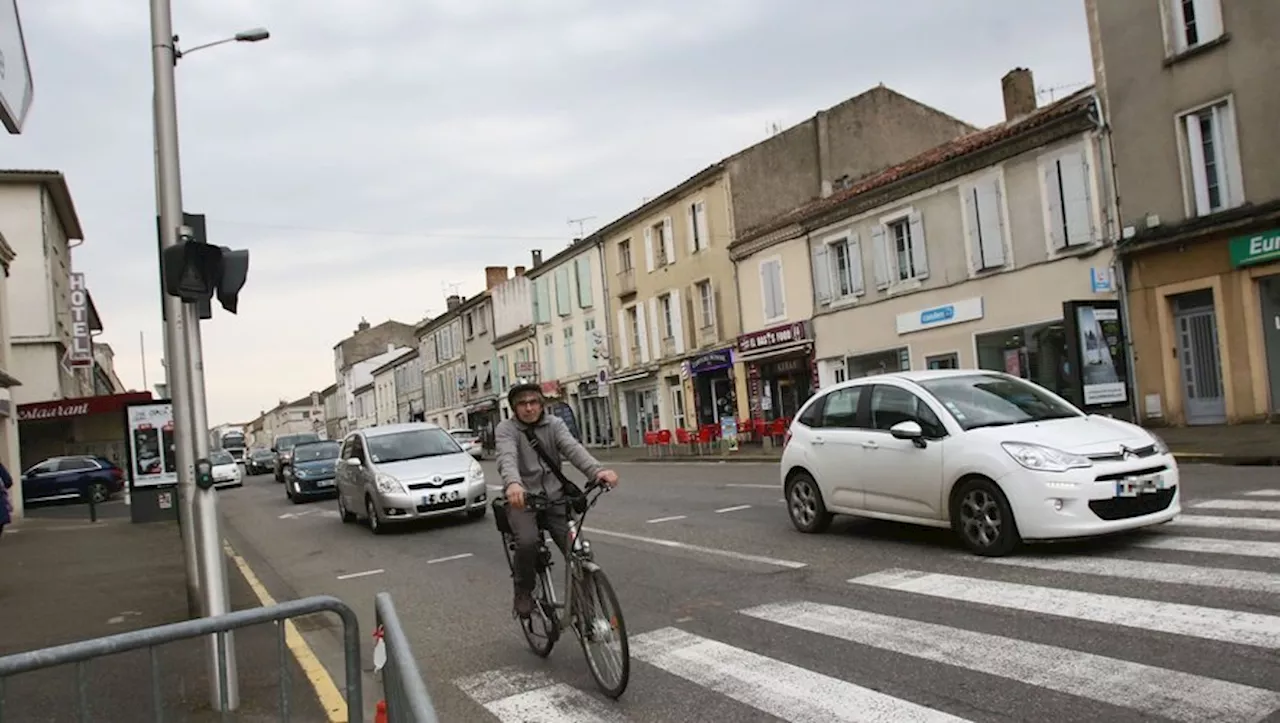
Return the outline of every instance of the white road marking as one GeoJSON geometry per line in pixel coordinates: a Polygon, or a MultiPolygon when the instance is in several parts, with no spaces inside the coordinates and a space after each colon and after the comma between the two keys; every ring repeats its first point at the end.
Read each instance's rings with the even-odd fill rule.
{"type": "Polygon", "coordinates": [[[651,524],[686,519],[687,516],[683,515],[676,515],[674,516],[661,517],[648,520],[647,519],[647,523],[651,524]]]}
{"type": "Polygon", "coordinates": [[[544,673],[528,671],[519,667],[511,667],[482,673],[453,681],[461,690],[504,723],[623,723],[627,720],[622,714],[610,708],[601,700],[571,686],[557,682],[544,673]]]}
{"type": "Polygon", "coordinates": [[[454,555],[428,560],[426,564],[433,564],[450,561],[472,557],[474,553],[462,553],[454,555]]]}
{"type": "Polygon", "coordinates": [[[345,580],[385,573],[385,569],[376,569],[356,573],[352,573],[338,576],[337,580],[345,580]]]}
{"type": "Polygon", "coordinates": [[[1161,668],[1043,644],[825,604],[796,602],[763,605],[739,611],[747,616],[860,644],[1013,680],[1051,690],[1135,710],[1159,718],[1198,723],[1202,721],[1258,721],[1280,708],[1280,693],[1161,668]]]}
{"type": "Polygon", "coordinates": [[[890,569],[850,579],[850,583],[1049,615],[1265,648],[1280,648],[1280,617],[1269,615],[1094,593],[900,569],[890,569]]]}
{"type": "Polygon", "coordinates": [[[1006,566],[1141,580],[1151,582],[1263,592],[1280,595],[1280,575],[1265,572],[1148,561],[1098,555],[1084,557],[1070,556],[1026,556],[1004,558],[980,558],[986,563],[1006,566]]]}
{"type": "Polygon", "coordinates": [[[1172,536],[1161,535],[1133,541],[1134,546],[1153,549],[1172,550],[1186,552],[1247,556],[1280,559],[1280,543],[1187,536],[1172,536]]]}
{"type": "Polygon", "coordinates": [[[782,489],[780,484],[757,484],[735,483],[729,483],[722,486],[730,488],[746,488],[755,489],[778,490],[782,489]]]}
{"type": "Polygon", "coordinates": [[[701,546],[665,539],[648,537],[594,528],[585,528],[585,531],[593,535],[600,535],[695,552],[787,568],[796,569],[807,567],[807,563],[792,561],[701,546]]]}
{"type": "Polygon", "coordinates": [[[486,489],[490,491],[501,491],[503,488],[499,485],[486,485],[486,489]]]}
{"type": "Polygon", "coordinates": [[[963,721],[963,719],[876,691],[677,629],[668,627],[630,638],[630,653],[635,658],[744,704],[787,721],[885,723],[963,721]]]}
{"type": "Polygon", "coordinates": [[[1217,510],[1276,512],[1280,512],[1280,501],[1259,500],[1223,499],[1211,499],[1193,503],[1191,506],[1198,509],[1217,510]]]}
{"type": "Polygon", "coordinates": [[[1229,529],[1247,531],[1280,532],[1280,518],[1239,517],[1181,515],[1168,524],[1177,527],[1188,527],[1218,529],[1229,529]]]}
{"type": "Polygon", "coordinates": [[[722,508],[714,511],[718,514],[732,512],[747,509],[752,506],[748,504],[740,505],[722,508]]]}
{"type": "Polygon", "coordinates": [[[291,519],[309,515],[318,512],[314,509],[310,509],[294,512],[286,513],[279,515],[279,519],[291,519]]]}
{"type": "Polygon", "coordinates": [[[1265,489],[1261,490],[1256,490],[1243,493],[1247,496],[1266,497],[1280,497],[1280,489],[1265,489]]]}

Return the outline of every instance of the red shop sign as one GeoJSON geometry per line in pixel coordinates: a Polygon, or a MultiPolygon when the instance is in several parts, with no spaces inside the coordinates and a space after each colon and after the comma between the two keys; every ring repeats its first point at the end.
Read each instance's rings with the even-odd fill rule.
{"type": "Polygon", "coordinates": [[[153,397],[150,392],[130,392],[125,394],[75,398],[31,403],[18,406],[18,422],[72,418],[122,411],[125,405],[130,403],[152,401],[153,397]]]}

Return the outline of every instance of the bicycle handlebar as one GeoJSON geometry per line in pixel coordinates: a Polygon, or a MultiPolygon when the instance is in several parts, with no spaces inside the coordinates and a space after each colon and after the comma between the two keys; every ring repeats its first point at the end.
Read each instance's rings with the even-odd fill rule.
{"type": "MultiPolygon", "coordinates": [[[[530,492],[526,490],[524,497],[525,501],[525,508],[536,511],[559,505],[568,505],[572,500],[566,496],[556,500],[552,500],[543,493],[530,492]]],[[[584,485],[583,496],[590,495],[593,491],[600,490],[601,494],[610,488],[596,480],[591,480],[584,485]]]]}

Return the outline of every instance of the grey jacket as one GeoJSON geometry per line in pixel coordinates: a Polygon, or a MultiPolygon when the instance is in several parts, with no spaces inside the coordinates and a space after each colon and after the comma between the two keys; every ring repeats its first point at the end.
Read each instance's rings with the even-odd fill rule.
{"type": "MultiPolygon", "coordinates": [[[[543,464],[538,454],[525,437],[526,424],[513,417],[500,422],[496,427],[495,436],[497,466],[504,488],[511,483],[521,483],[528,492],[543,493],[553,499],[558,499],[563,494],[561,481],[543,464]]],[[[605,468],[573,437],[564,421],[552,414],[546,414],[532,427],[541,447],[554,462],[568,461],[591,480],[605,468]]]]}

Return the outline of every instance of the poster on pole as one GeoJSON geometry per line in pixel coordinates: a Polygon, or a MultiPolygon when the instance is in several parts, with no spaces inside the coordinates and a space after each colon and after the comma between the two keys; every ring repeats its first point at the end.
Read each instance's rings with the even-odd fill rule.
{"type": "Polygon", "coordinates": [[[177,484],[176,456],[174,438],[174,424],[172,403],[168,399],[128,404],[125,409],[129,475],[131,488],[167,486],[177,484]]]}

